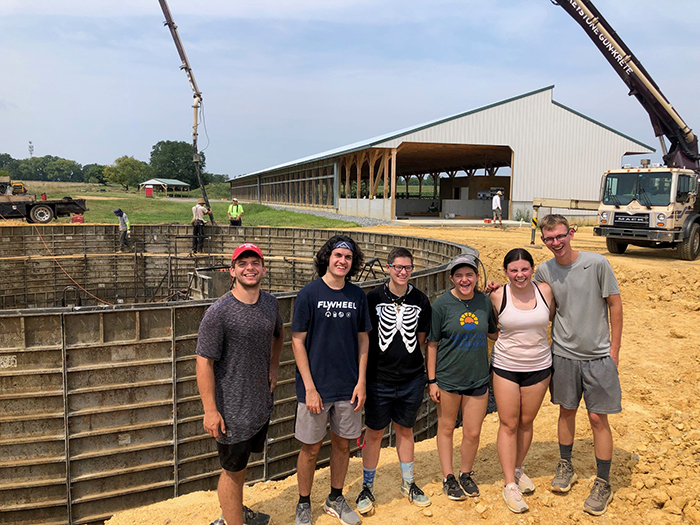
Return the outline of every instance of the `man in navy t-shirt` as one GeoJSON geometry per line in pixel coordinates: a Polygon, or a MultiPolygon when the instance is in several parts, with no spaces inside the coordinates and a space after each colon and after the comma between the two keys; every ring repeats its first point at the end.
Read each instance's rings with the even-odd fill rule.
{"type": "Polygon", "coordinates": [[[296,438],[302,442],[297,465],[297,476],[300,496],[296,511],[295,525],[311,525],[310,497],[317,457],[330,421],[331,439],[331,491],[324,504],[324,511],[347,525],[359,525],[361,521],[357,513],[349,507],[342,493],[349,460],[350,439],[355,439],[362,434],[362,410],[366,395],[366,370],[371,326],[366,295],[359,287],[349,282],[350,278],[358,273],[363,263],[363,255],[358,245],[350,237],[339,235],[328,240],[316,255],[315,266],[320,278],[308,284],[296,296],[292,326],[292,345],[297,366],[296,385],[298,402],[295,430],[296,438]]]}

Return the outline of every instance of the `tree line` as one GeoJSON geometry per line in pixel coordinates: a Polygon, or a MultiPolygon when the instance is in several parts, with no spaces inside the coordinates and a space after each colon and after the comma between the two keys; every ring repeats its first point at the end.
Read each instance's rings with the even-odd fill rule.
{"type": "MultiPolygon", "coordinates": [[[[0,175],[8,175],[14,180],[34,180],[45,181],[78,182],[97,184],[115,183],[120,185],[126,191],[151,178],[176,179],[189,184],[192,189],[198,188],[199,184],[193,159],[192,145],[183,141],[160,141],[153,146],[148,164],[131,156],[123,156],[116,159],[111,165],[91,164],[82,165],[75,161],[51,155],[21,159],[15,159],[6,153],[0,153],[0,175]]],[[[205,185],[214,182],[226,182],[226,175],[205,173],[206,160],[204,154],[200,154],[200,167],[205,185]]]]}

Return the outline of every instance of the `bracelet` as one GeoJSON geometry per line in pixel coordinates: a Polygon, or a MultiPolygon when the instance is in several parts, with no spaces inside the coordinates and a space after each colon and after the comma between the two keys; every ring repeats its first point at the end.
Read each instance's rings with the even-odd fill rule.
{"type": "Polygon", "coordinates": [[[427,382],[429,385],[433,384],[437,384],[437,379],[435,378],[433,379],[428,379],[427,382]]]}

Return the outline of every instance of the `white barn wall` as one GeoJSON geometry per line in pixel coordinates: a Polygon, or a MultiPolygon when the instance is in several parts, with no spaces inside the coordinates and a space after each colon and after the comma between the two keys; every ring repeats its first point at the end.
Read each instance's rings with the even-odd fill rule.
{"type": "MultiPolygon", "coordinates": [[[[518,210],[528,213],[534,198],[547,198],[596,200],[599,196],[600,181],[604,171],[620,167],[623,155],[653,153],[653,149],[566,107],[552,100],[553,86],[469,112],[398,131],[293,161],[251,174],[246,176],[279,174],[283,168],[298,170],[334,161],[344,154],[370,148],[400,148],[401,144],[409,142],[501,146],[510,147],[512,151],[511,194],[506,197],[511,209],[510,217],[515,218],[518,210]]],[[[392,220],[390,200],[339,199],[338,213],[392,220]]],[[[574,212],[585,216],[587,212],[574,212]]]]}
{"type": "Polygon", "coordinates": [[[521,203],[532,202],[533,198],[576,198],[589,200],[598,199],[601,176],[605,170],[620,167],[622,155],[633,153],[651,153],[652,150],[605,127],[573,112],[552,101],[552,88],[489,108],[376,144],[376,147],[398,147],[404,142],[448,143],[509,146],[513,151],[512,193],[509,200],[521,203]]]}

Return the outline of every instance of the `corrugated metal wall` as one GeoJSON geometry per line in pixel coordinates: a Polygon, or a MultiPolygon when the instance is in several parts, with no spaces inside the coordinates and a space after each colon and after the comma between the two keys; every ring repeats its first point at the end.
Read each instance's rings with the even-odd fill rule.
{"type": "MultiPolygon", "coordinates": [[[[196,385],[195,352],[199,322],[211,300],[147,305],[0,311],[0,522],[18,524],[76,524],[99,523],[116,512],[195,491],[215,488],[219,470],[215,441],[202,431],[202,406],[196,385]]],[[[266,452],[251,459],[248,481],[278,478],[293,473],[299,446],[293,435],[295,407],[294,364],[289,332],[295,293],[279,294],[280,307],[287,331],[266,452]]],[[[384,258],[392,246],[407,246],[425,266],[411,280],[433,299],[450,287],[445,263],[467,248],[453,243],[381,234],[349,232],[369,255],[384,258]]],[[[225,247],[245,240],[258,243],[266,254],[291,247],[295,256],[310,257],[330,235],[337,232],[270,228],[240,228],[236,240],[215,239],[225,247]]],[[[425,398],[415,429],[418,440],[434,435],[436,411],[425,398]]],[[[328,441],[319,455],[319,465],[328,463],[330,449],[328,441]]],[[[377,281],[362,284],[367,288],[377,285],[377,281]]]]}
{"type": "Polygon", "coordinates": [[[620,166],[621,157],[628,152],[651,153],[648,148],[552,100],[552,88],[545,90],[410,133],[385,142],[375,144],[374,147],[397,147],[403,142],[447,143],[510,146],[514,153],[514,164],[512,168],[512,201],[531,201],[535,198],[575,198],[593,200],[598,198],[601,176],[605,170],[620,166]]]}

